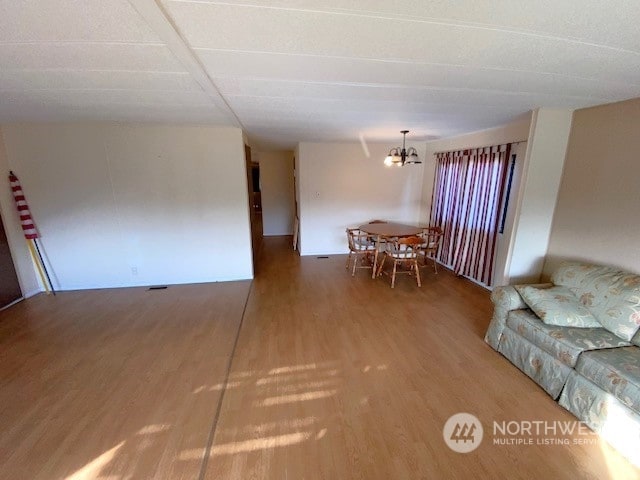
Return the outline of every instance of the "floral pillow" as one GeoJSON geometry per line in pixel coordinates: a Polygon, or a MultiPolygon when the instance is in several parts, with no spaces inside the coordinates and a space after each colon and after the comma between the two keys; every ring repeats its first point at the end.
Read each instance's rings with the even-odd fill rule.
{"type": "Polygon", "coordinates": [[[549,288],[538,288],[531,286],[518,286],[516,288],[524,301],[545,324],[560,326],[584,328],[601,327],[601,325],[591,313],[580,301],[569,288],[560,286],[556,286],[549,288]]]}

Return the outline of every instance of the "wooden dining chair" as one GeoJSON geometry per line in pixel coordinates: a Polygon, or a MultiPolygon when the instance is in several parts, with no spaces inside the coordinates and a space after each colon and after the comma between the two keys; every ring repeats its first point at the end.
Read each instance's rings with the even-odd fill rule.
{"type": "Polygon", "coordinates": [[[377,248],[375,242],[370,239],[369,235],[357,229],[346,228],[346,230],[348,241],[349,253],[346,264],[346,269],[350,268],[351,262],[353,259],[352,276],[355,276],[356,268],[373,268],[373,261],[371,257],[374,255],[377,248]],[[362,265],[358,266],[358,261],[359,259],[362,265]],[[368,265],[364,265],[365,259],[368,263],[368,265]]]}
{"type": "MultiPolygon", "coordinates": [[[[370,237],[371,240],[377,243],[377,247],[381,250],[383,250],[385,245],[387,241],[386,237],[381,236],[377,238],[374,237],[370,237]]],[[[369,221],[368,224],[386,224],[389,222],[385,220],[374,219],[374,220],[369,221]]]]}
{"type": "Polygon", "coordinates": [[[387,242],[385,251],[381,262],[379,263],[377,275],[381,274],[385,262],[387,258],[393,261],[393,267],[391,277],[391,288],[395,288],[395,279],[397,273],[404,273],[415,274],[418,287],[421,287],[421,282],[418,264],[418,257],[423,243],[423,239],[417,236],[409,237],[391,240],[387,242]],[[409,266],[408,270],[403,272],[398,272],[398,265],[409,266]]]}
{"type": "Polygon", "coordinates": [[[433,261],[433,267],[436,274],[438,273],[436,257],[442,239],[443,233],[441,227],[430,227],[423,229],[423,232],[419,235],[422,239],[422,243],[420,251],[420,256],[422,260],[422,267],[427,266],[427,260],[430,259],[433,261]]]}

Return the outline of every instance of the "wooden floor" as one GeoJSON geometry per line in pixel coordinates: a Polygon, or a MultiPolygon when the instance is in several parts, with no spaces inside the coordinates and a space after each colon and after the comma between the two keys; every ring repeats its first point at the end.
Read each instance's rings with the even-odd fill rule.
{"type": "Polygon", "coordinates": [[[640,478],[639,472],[602,441],[586,446],[497,446],[490,443],[493,420],[575,420],[572,416],[481,340],[492,313],[488,292],[443,270],[437,275],[425,268],[421,289],[410,276],[400,276],[393,291],[386,279],[373,280],[365,269],[352,278],[344,269],[345,256],[300,258],[289,250],[290,238],[274,237],[265,239],[256,281],[170,287],[166,290],[125,289],[61,293],[56,297],[37,296],[0,313],[0,479],[78,480],[83,479],[264,479],[599,478],[640,478]],[[460,455],[448,449],[441,433],[448,416],[459,412],[473,413],[484,423],[485,439],[475,452],[460,455]]]}

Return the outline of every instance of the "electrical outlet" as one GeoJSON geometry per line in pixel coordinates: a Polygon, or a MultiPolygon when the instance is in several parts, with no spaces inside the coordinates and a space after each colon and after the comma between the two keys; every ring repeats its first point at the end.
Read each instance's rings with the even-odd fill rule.
{"type": "Polygon", "coordinates": [[[138,270],[137,266],[133,266],[132,265],[131,270],[132,275],[137,276],[138,274],[138,270]]]}

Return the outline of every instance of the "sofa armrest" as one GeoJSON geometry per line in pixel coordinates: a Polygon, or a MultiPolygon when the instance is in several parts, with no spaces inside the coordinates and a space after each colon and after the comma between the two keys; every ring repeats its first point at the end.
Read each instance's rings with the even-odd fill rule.
{"type": "MultiPolygon", "coordinates": [[[[491,295],[491,299],[494,304],[494,312],[489,327],[485,336],[485,341],[493,348],[497,350],[499,342],[506,324],[507,317],[510,311],[527,308],[526,304],[514,286],[500,286],[495,287],[491,295]]],[[[554,284],[547,283],[530,285],[537,287],[550,287],[554,284]]]]}

